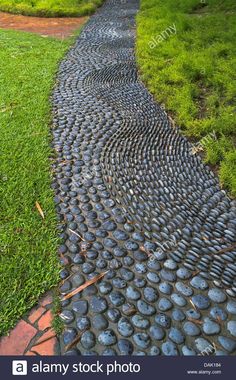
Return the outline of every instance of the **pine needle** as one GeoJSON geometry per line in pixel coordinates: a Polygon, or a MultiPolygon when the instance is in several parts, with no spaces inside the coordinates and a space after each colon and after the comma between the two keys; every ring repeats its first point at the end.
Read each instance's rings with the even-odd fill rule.
{"type": "Polygon", "coordinates": [[[62,299],[62,301],[66,300],[72,297],[86,288],[91,285],[95,283],[106,275],[107,272],[108,274],[108,271],[106,271],[96,276],[90,280],[89,280],[85,283],[72,291],[64,296],[62,299]]]}
{"type": "Polygon", "coordinates": [[[45,218],[44,213],[39,203],[36,201],[35,204],[38,211],[42,218],[43,220],[45,218]]]}
{"type": "Polygon", "coordinates": [[[188,321],[201,325],[203,324],[203,321],[199,320],[189,317],[188,320],[188,321]]]}
{"type": "Polygon", "coordinates": [[[80,341],[82,334],[87,330],[85,329],[79,333],[74,340],[65,347],[65,351],[68,351],[70,349],[76,344],[80,341]]]}

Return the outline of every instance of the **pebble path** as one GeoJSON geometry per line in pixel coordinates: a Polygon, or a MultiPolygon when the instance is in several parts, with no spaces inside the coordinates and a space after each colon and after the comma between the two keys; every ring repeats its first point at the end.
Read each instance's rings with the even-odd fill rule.
{"type": "Polygon", "coordinates": [[[135,17],[139,7],[139,0],[108,0],[89,21],[60,66],[53,96],[53,145],[57,155],[53,168],[55,174],[53,185],[57,210],[60,221],[60,235],[62,243],[59,249],[62,265],[60,290],[62,297],[102,273],[107,272],[103,278],[69,299],[63,300],[60,317],[65,327],[61,337],[61,353],[68,355],[195,355],[199,354],[236,355],[236,250],[234,246],[236,225],[236,205],[219,186],[218,180],[193,152],[191,144],[171,124],[165,112],[153,99],[139,78],[135,58],[135,17]],[[79,336],[78,344],[70,345],[79,336]]]}

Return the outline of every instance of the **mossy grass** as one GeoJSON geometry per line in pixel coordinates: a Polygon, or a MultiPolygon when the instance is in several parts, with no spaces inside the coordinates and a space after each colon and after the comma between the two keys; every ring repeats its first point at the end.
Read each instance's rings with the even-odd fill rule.
{"type": "Polygon", "coordinates": [[[236,177],[235,154],[236,128],[236,80],[236,4],[234,0],[207,0],[203,2],[199,0],[141,0],[141,9],[137,18],[138,29],[137,50],[137,56],[141,74],[144,81],[157,100],[163,104],[186,135],[199,140],[207,137],[208,144],[205,145],[205,161],[218,167],[219,176],[222,183],[232,195],[236,197],[236,177]],[[176,33],[163,34],[171,25],[175,25],[176,33]],[[217,140],[209,138],[214,131],[217,140]],[[151,44],[153,37],[157,40],[157,44],[151,44]],[[160,35],[164,35],[166,37],[161,40],[160,35]]]}

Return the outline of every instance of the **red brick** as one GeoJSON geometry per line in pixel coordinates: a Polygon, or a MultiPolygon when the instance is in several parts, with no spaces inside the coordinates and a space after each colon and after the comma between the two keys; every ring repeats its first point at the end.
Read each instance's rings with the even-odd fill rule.
{"type": "Polygon", "coordinates": [[[49,294],[47,295],[41,299],[39,303],[40,303],[41,306],[46,306],[51,304],[53,300],[53,298],[51,294],[49,294]]]}
{"type": "Polygon", "coordinates": [[[53,329],[51,329],[49,330],[42,335],[36,342],[37,345],[39,343],[46,340],[55,336],[55,333],[53,329]]]}
{"type": "Polygon", "coordinates": [[[42,315],[45,311],[45,308],[44,308],[40,306],[37,307],[32,309],[28,317],[28,319],[30,322],[30,323],[34,324],[42,315]]]}
{"type": "Polygon", "coordinates": [[[36,353],[29,351],[27,351],[25,355],[28,356],[37,356],[36,353]]]}
{"type": "Polygon", "coordinates": [[[14,329],[10,332],[9,336],[3,337],[0,340],[0,355],[23,355],[29,343],[38,331],[32,326],[23,320],[20,320],[14,329]]]}
{"type": "Polygon", "coordinates": [[[38,329],[41,331],[45,330],[46,328],[51,327],[52,322],[53,318],[53,315],[51,310],[49,310],[39,319],[38,324],[38,329]]]}
{"type": "Polygon", "coordinates": [[[36,352],[40,355],[46,355],[51,356],[55,355],[55,347],[57,343],[57,338],[54,337],[42,343],[31,348],[31,350],[36,352]]]}

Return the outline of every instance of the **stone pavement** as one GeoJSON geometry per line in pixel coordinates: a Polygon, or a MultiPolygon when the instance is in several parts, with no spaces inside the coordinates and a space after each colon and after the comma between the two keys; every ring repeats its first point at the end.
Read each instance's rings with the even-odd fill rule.
{"type": "Polygon", "coordinates": [[[60,342],[62,353],[68,355],[194,355],[208,353],[219,355],[236,354],[236,254],[235,243],[236,219],[235,204],[220,187],[217,178],[193,151],[192,146],[172,125],[165,111],[155,102],[139,78],[135,58],[135,17],[139,7],[139,0],[108,0],[90,20],[81,33],[75,45],[61,64],[53,97],[53,145],[57,153],[57,160],[54,165],[55,178],[53,184],[63,243],[60,247],[61,260],[65,267],[60,274],[64,282],[60,289],[62,300],[62,311],[60,316],[65,326],[60,342]],[[70,292],[83,285],[76,294],[72,296],[70,292]],[[87,286],[92,279],[94,284],[87,286]]]}
{"type": "MultiPolygon", "coordinates": [[[[53,169],[55,174],[53,186],[62,242],[59,251],[62,266],[60,291],[62,308],[60,317],[64,324],[64,330],[60,338],[61,353],[67,355],[236,355],[236,248],[235,244],[236,222],[236,205],[221,188],[216,177],[193,151],[192,146],[172,125],[166,113],[153,99],[139,78],[135,58],[135,17],[139,7],[139,0],[108,0],[90,20],[60,66],[52,100],[53,106],[53,146],[57,154],[53,169]]],[[[56,338],[52,337],[40,344],[38,340],[53,333],[50,329],[51,313],[44,304],[40,304],[25,321],[20,321],[8,338],[4,338],[0,344],[1,353],[7,347],[28,355],[55,352],[56,338]],[[15,336],[20,344],[9,344],[15,336]]]]}

